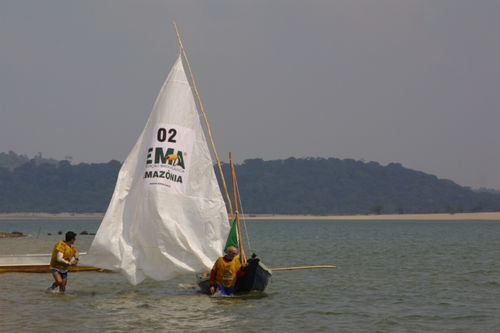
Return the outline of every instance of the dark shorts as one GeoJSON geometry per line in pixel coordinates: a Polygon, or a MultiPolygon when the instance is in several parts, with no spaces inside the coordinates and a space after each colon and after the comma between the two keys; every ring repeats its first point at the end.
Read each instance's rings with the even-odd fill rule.
{"type": "Polygon", "coordinates": [[[62,272],[56,269],[52,268],[51,267],[52,271],[56,272],[60,274],[62,279],[66,279],[68,274],[67,272],[62,272]]]}
{"type": "Polygon", "coordinates": [[[235,287],[225,287],[219,284],[216,285],[216,286],[218,290],[220,290],[222,296],[229,296],[233,294],[234,292],[235,287]]]}

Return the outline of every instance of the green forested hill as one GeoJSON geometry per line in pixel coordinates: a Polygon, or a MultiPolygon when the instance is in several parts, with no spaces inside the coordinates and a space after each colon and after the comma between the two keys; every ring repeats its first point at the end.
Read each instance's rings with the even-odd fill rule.
{"type": "MultiPolygon", "coordinates": [[[[243,201],[245,213],[304,214],[324,215],[329,214],[409,213],[500,211],[500,194],[475,191],[425,173],[408,169],[396,163],[383,166],[375,162],[366,163],[349,159],[324,158],[308,158],[302,159],[291,158],[284,160],[265,161],[261,159],[249,159],[240,165],[236,165],[240,194],[243,201]]],[[[111,197],[118,172],[121,165],[117,160],[99,164],[82,164],[72,165],[67,161],[17,158],[15,154],[9,152],[10,156],[0,152],[0,212],[76,212],[104,212],[111,197]]],[[[229,165],[224,164],[223,168],[229,183],[229,165]]]]}
{"type": "Polygon", "coordinates": [[[71,165],[66,161],[62,161],[56,164],[50,164],[46,163],[38,164],[35,160],[25,163],[11,171],[5,168],[0,168],[0,212],[47,212],[51,213],[64,212],[82,213],[87,212],[105,212],[113,191],[119,169],[121,165],[118,161],[113,161],[103,164],[85,164],[71,165]]]}
{"type": "Polygon", "coordinates": [[[392,163],[385,167],[375,162],[366,163],[350,159],[322,158],[312,158],[302,159],[290,158],[285,160],[265,161],[258,159],[247,160],[236,168],[241,196],[247,213],[306,214],[353,214],[376,213],[412,213],[500,211],[500,194],[473,191],[469,188],[460,186],[449,180],[439,179],[435,176],[405,168],[400,164],[392,163]]]}

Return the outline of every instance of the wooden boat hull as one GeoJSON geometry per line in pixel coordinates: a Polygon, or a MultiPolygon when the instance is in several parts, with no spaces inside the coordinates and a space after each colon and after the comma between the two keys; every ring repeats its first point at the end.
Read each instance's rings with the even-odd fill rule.
{"type": "MultiPolygon", "coordinates": [[[[16,272],[25,273],[47,273],[51,272],[49,265],[11,265],[9,266],[0,266],[0,273],[12,273],[16,272]]],[[[90,266],[75,266],[67,269],[70,272],[95,271],[103,272],[107,270],[90,266]]]]}
{"type": "Polygon", "coordinates": [[[262,264],[258,258],[248,259],[248,264],[249,264],[243,277],[238,279],[235,288],[235,292],[249,292],[255,290],[260,291],[264,291],[268,284],[269,280],[272,275],[271,271],[266,266],[262,264]]]}
{"type": "MultiPolygon", "coordinates": [[[[252,291],[264,291],[267,286],[269,281],[272,274],[271,270],[266,267],[258,258],[253,258],[248,260],[248,266],[245,271],[245,275],[237,280],[235,287],[235,293],[244,293],[252,291]]],[[[210,294],[210,281],[209,277],[204,277],[197,282],[202,293],[210,294]]]]}
{"type": "MultiPolygon", "coordinates": [[[[16,272],[37,273],[46,273],[51,272],[49,263],[51,255],[49,254],[28,254],[24,255],[0,255],[0,273],[16,272]]],[[[85,264],[85,253],[80,253],[80,265],[68,267],[68,271],[72,272],[87,271],[106,271],[103,269],[86,265],[85,264]]]]}

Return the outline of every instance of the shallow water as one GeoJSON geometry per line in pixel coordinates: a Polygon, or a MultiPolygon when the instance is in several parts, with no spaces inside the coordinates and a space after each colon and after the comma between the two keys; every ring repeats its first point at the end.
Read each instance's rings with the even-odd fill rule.
{"type": "MultiPolygon", "coordinates": [[[[169,332],[276,332],[500,332],[500,222],[470,221],[248,221],[247,226],[252,248],[269,267],[333,264],[339,268],[275,272],[266,292],[231,298],[212,298],[198,293],[193,284],[195,277],[188,276],[165,282],[147,281],[133,287],[120,274],[91,272],[70,273],[66,295],[45,293],[52,281],[50,274],[10,273],[0,275],[0,331],[54,332],[63,327],[71,327],[78,332],[121,332],[125,331],[148,332],[156,331],[169,332]]],[[[20,221],[0,221],[0,230],[30,233],[28,237],[0,240],[0,254],[49,252],[55,242],[62,238],[56,231],[95,232],[100,221],[51,220],[20,221]]],[[[80,234],[75,245],[81,251],[87,250],[94,236],[80,234]]]]}

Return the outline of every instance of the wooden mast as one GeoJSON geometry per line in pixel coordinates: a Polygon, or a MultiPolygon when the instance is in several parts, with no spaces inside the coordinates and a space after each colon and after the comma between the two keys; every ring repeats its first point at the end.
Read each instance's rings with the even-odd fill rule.
{"type": "Polygon", "coordinates": [[[241,226],[239,218],[238,206],[238,202],[237,189],[235,172],[232,158],[232,154],[230,151],[229,156],[229,160],[230,164],[232,181],[233,189],[233,196],[235,211],[235,220],[237,224],[238,243],[239,243],[240,256],[242,264],[246,263],[247,262],[243,246],[241,231],[241,226]]]}
{"type": "Polygon", "coordinates": [[[208,134],[211,144],[212,148],[218,167],[220,174],[229,208],[230,215],[234,220],[234,215],[232,205],[226,183],[222,168],[217,152],[214,141],[212,135],[211,129],[198,91],[197,87],[186,52],[183,46],[182,42],[177,26],[175,22],[173,22],[181,52],[186,63],[190,76],[192,84],[192,87],[196,96],[202,114],[205,122],[208,134]]]}

